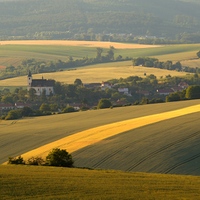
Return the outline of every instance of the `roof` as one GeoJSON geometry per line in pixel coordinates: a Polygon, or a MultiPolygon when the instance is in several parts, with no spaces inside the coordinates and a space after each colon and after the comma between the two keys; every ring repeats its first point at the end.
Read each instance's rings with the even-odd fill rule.
{"type": "Polygon", "coordinates": [[[55,81],[54,80],[40,79],[33,79],[31,85],[31,87],[54,87],[55,83],[55,81]]]}

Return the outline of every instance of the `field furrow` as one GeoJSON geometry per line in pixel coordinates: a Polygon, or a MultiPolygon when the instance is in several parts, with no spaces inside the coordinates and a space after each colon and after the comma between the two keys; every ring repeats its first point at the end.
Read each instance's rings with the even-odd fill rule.
{"type": "Polygon", "coordinates": [[[110,124],[94,128],[74,134],[64,138],[48,144],[33,150],[22,155],[25,159],[29,158],[33,156],[42,156],[42,157],[46,156],[51,149],[56,147],[59,148],[67,149],[69,152],[73,152],[90,145],[100,142],[100,141],[105,139],[130,130],[151,124],[165,120],[170,119],[197,112],[200,112],[200,105],[197,105],[193,106],[177,110],[163,113],[159,114],[152,115],[139,118],[127,120],[110,124]]]}

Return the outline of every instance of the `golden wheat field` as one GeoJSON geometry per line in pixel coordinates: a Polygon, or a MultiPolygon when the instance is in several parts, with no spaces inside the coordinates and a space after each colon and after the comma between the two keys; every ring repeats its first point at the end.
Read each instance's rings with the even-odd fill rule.
{"type": "MultiPolygon", "coordinates": [[[[111,63],[95,65],[94,65],[87,67],[79,68],[75,70],[71,70],[51,73],[35,74],[34,73],[33,78],[41,78],[42,76],[46,79],[53,79],[60,82],[67,84],[72,84],[77,78],[81,79],[83,83],[95,83],[109,80],[113,79],[126,78],[130,76],[137,76],[144,77],[144,72],[148,77],[148,75],[153,74],[159,79],[160,77],[164,77],[170,74],[172,76],[184,76],[188,73],[184,72],[181,72],[165,70],[154,68],[149,68],[138,66],[134,66],[133,68],[131,61],[125,61],[127,62],[111,63]]],[[[10,78],[11,79],[0,80],[0,86],[6,87],[7,86],[26,86],[27,84],[27,80],[26,76],[20,76],[22,77],[10,78]]]]}
{"type": "Polygon", "coordinates": [[[0,41],[0,45],[57,45],[72,46],[76,46],[91,47],[95,47],[108,48],[111,46],[112,46],[118,49],[131,49],[144,48],[161,47],[158,45],[149,45],[133,44],[129,44],[113,42],[92,41],[79,41],[61,40],[20,40],[18,41],[0,41]]]}

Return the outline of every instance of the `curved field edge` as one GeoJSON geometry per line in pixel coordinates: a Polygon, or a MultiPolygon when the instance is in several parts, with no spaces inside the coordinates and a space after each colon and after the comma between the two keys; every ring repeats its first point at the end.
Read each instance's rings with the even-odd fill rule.
{"type": "Polygon", "coordinates": [[[200,175],[200,169],[199,165],[200,161],[200,132],[199,125],[200,121],[199,116],[199,112],[163,121],[128,131],[123,133],[103,140],[95,144],[91,145],[72,153],[76,166],[81,167],[85,166],[91,168],[110,169],[127,171],[138,172],[163,173],[180,174],[200,175]]]}
{"type": "Polygon", "coordinates": [[[71,153],[85,147],[96,143],[107,138],[118,135],[118,134],[134,129],[161,121],[170,119],[197,112],[200,112],[200,105],[197,105],[189,107],[173,111],[166,112],[158,114],[151,115],[127,120],[113,123],[90,129],[66,137],[33,150],[22,155],[23,158],[27,159],[33,156],[39,156],[44,157],[50,152],[52,148],[57,148],[66,149],[71,153]]]}
{"type": "Polygon", "coordinates": [[[37,167],[15,166],[0,166],[0,175],[1,191],[0,195],[1,199],[22,199],[20,200],[29,199],[96,199],[166,199],[170,200],[179,199],[198,199],[200,192],[200,177],[188,176],[167,175],[139,173],[129,173],[118,171],[75,169],[48,167],[37,167]]]}
{"type": "Polygon", "coordinates": [[[191,101],[173,102],[172,103],[149,105],[139,106],[134,106],[111,109],[107,109],[74,113],[65,114],[49,116],[41,117],[29,118],[20,120],[8,121],[0,121],[0,152],[1,150],[0,159],[0,163],[6,162],[9,156],[16,156],[37,148],[44,145],[74,134],[79,132],[100,126],[108,124],[145,116],[149,115],[162,113],[200,104],[200,100],[195,100],[191,101]]]}

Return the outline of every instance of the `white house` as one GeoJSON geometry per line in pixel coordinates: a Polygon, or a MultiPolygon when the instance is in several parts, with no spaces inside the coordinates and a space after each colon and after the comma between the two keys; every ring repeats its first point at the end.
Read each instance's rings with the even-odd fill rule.
{"type": "Polygon", "coordinates": [[[106,88],[111,89],[112,88],[112,84],[111,84],[108,82],[102,82],[101,87],[102,90],[105,90],[106,88]]]}
{"type": "Polygon", "coordinates": [[[0,103],[0,110],[10,110],[14,109],[14,108],[13,104],[7,103],[0,103]]]}
{"type": "Polygon", "coordinates": [[[29,73],[27,77],[28,89],[27,87],[28,91],[32,88],[35,89],[37,97],[38,96],[40,96],[44,91],[46,95],[54,94],[54,88],[55,82],[56,81],[52,80],[43,79],[43,76],[42,79],[33,79],[32,76],[31,72],[29,70],[29,73]]]}
{"type": "Polygon", "coordinates": [[[131,96],[131,94],[129,94],[129,89],[127,88],[118,88],[118,92],[121,93],[125,94],[123,95],[131,96]]]}

